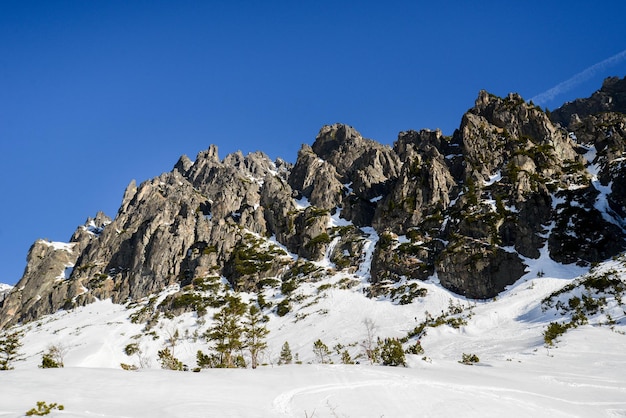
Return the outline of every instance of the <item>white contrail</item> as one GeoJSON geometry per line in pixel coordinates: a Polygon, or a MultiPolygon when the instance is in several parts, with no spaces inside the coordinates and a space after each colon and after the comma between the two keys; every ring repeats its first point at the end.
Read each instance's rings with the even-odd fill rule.
{"type": "Polygon", "coordinates": [[[562,82],[546,91],[531,98],[534,104],[541,105],[553,99],[557,96],[570,90],[576,86],[592,77],[599,72],[626,59],[626,49],[624,51],[591,66],[567,80],[562,82]]]}

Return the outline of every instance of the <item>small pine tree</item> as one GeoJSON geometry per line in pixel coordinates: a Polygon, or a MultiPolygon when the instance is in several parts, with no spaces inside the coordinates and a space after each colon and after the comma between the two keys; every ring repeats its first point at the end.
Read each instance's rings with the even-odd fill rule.
{"type": "Polygon", "coordinates": [[[227,302],[225,306],[213,316],[214,324],[204,335],[209,341],[213,341],[220,360],[217,367],[226,367],[228,368],[237,367],[234,354],[244,347],[243,339],[244,330],[240,323],[241,317],[246,311],[246,305],[240,299],[231,296],[227,298],[227,302]]]}
{"type": "Polygon", "coordinates": [[[64,368],[64,357],[67,350],[64,346],[60,345],[49,345],[47,350],[42,356],[42,362],[39,368],[64,368]]]}
{"type": "Polygon", "coordinates": [[[267,347],[267,343],[265,339],[269,333],[269,331],[265,325],[266,319],[256,305],[251,305],[246,316],[243,331],[244,329],[244,344],[250,354],[251,362],[251,366],[254,370],[258,365],[258,360],[260,355],[267,347]]]}
{"type": "Polygon", "coordinates": [[[555,322],[550,322],[543,335],[546,346],[553,346],[556,339],[567,331],[570,325],[566,324],[562,324],[555,322]]]}
{"type": "Polygon", "coordinates": [[[279,364],[291,364],[293,359],[291,350],[288,342],[285,342],[283,345],[280,353],[279,364]]]}
{"type": "Polygon", "coordinates": [[[127,345],[126,345],[124,349],[125,354],[128,356],[132,356],[132,355],[137,353],[140,351],[138,343],[131,343],[127,345]]]}
{"type": "Polygon", "coordinates": [[[44,353],[42,357],[42,362],[40,366],[38,367],[43,368],[58,368],[63,367],[63,366],[62,362],[60,365],[57,361],[56,362],[50,353],[44,353]]]}
{"type": "Polygon", "coordinates": [[[346,350],[344,350],[341,354],[341,359],[343,364],[354,364],[354,362],[351,357],[348,351],[346,350]]]}
{"type": "Polygon", "coordinates": [[[383,340],[378,340],[380,351],[380,355],[383,365],[392,366],[400,366],[398,365],[406,366],[405,354],[401,344],[399,340],[390,338],[386,338],[383,340]]]}
{"type": "Polygon", "coordinates": [[[50,414],[52,410],[56,409],[61,411],[64,410],[64,406],[56,403],[48,404],[44,401],[38,401],[36,404],[36,408],[32,408],[24,414],[27,416],[42,416],[50,414]]]}
{"type": "Polygon", "coordinates": [[[286,298],[280,302],[277,306],[277,307],[276,311],[277,315],[281,317],[286,315],[291,309],[290,303],[288,298],[286,298]]]}
{"type": "Polygon", "coordinates": [[[19,351],[22,346],[21,339],[22,333],[18,331],[6,334],[0,339],[0,370],[9,370],[13,369],[12,363],[21,359],[20,356],[19,351]]]}
{"type": "Polygon", "coordinates": [[[469,354],[463,353],[462,358],[459,362],[459,363],[467,365],[472,365],[479,362],[479,359],[477,355],[473,354],[469,354]]]}
{"type": "Polygon", "coordinates": [[[320,338],[314,342],[314,346],[313,351],[319,363],[325,364],[330,363],[330,357],[331,353],[327,345],[322,342],[320,338]]]}
{"type": "Polygon", "coordinates": [[[138,369],[138,367],[137,366],[125,363],[120,363],[120,367],[124,370],[129,371],[134,371],[138,369]]]}
{"type": "Polygon", "coordinates": [[[412,354],[419,355],[424,354],[424,350],[422,346],[421,347],[421,343],[418,339],[415,344],[407,349],[407,353],[412,354]]]}
{"type": "Polygon", "coordinates": [[[210,355],[205,354],[205,353],[200,350],[198,350],[196,355],[196,359],[197,367],[201,369],[204,368],[210,368],[215,367],[215,359],[210,355]]]}
{"type": "MultiPolygon", "coordinates": [[[[196,359],[197,367],[194,371],[199,371],[200,369],[207,368],[222,368],[225,366],[221,362],[219,354],[214,353],[206,354],[200,350],[198,350],[196,355],[196,359]]],[[[239,356],[235,360],[236,363],[237,361],[239,356]]]]}
{"type": "Polygon", "coordinates": [[[180,371],[184,371],[184,366],[182,362],[173,356],[168,347],[162,350],[158,351],[158,356],[161,363],[161,367],[164,369],[180,371]]]}
{"type": "Polygon", "coordinates": [[[243,355],[240,354],[234,357],[234,367],[239,368],[246,368],[247,366],[247,364],[245,360],[243,355]]]}

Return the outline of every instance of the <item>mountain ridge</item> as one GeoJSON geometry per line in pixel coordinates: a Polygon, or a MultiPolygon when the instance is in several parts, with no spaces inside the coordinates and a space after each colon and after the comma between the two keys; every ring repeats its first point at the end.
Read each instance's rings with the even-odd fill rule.
{"type": "MultiPolygon", "coordinates": [[[[387,295],[399,282],[426,280],[434,276],[449,290],[474,299],[492,298],[526,274],[530,260],[539,258],[545,249],[557,263],[588,265],[616,256],[626,249],[624,176],[624,113],[615,112],[591,113],[575,118],[572,110],[595,107],[579,100],[577,109],[565,106],[549,114],[513,93],[502,99],[481,90],[473,107],[464,114],[459,128],[450,136],[431,130],[401,132],[392,147],[362,137],[354,128],[340,124],[323,126],[312,145],[303,145],[294,164],[270,159],[262,152],[230,154],[220,161],[215,145],[199,153],[194,162],[182,155],[171,171],[138,185],[131,180],[114,220],[101,213],[77,229],[66,246],[37,240],[30,249],[24,276],[0,305],[0,327],[30,321],[48,314],[110,297],[116,304],[139,300],[175,284],[182,294],[197,292],[196,281],[222,276],[233,290],[262,293],[267,287],[296,286],[326,272],[342,271],[355,278],[367,270],[366,292],[373,297],[387,295]],[[555,120],[572,119],[566,130],[555,120]]],[[[621,95],[622,80],[608,79],[600,92],[603,98],[621,95]]],[[[289,295],[284,295],[283,308],[289,306],[289,295]]]]}

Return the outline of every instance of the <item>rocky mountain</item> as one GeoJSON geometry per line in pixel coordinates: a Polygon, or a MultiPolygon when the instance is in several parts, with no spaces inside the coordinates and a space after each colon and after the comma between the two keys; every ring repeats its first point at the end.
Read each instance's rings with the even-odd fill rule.
{"type": "Polygon", "coordinates": [[[618,113],[626,113],[626,79],[621,79],[618,77],[610,77],[605,79],[600,90],[596,91],[591,97],[583,99],[577,99],[564,105],[552,112],[550,116],[551,120],[567,128],[571,124],[579,123],[581,119],[591,115],[609,112],[618,113]],[[575,116],[573,120],[571,116],[575,116]]]}
{"type": "Polygon", "coordinates": [[[174,285],[180,290],[159,303],[158,310],[177,313],[200,309],[211,301],[205,296],[219,278],[225,278],[231,290],[257,293],[259,306],[283,316],[290,308],[290,292],[304,282],[313,282],[329,272],[344,271],[347,287],[352,279],[363,278],[368,282],[366,293],[371,297],[389,296],[398,303],[408,303],[421,296],[419,281],[438,280],[446,289],[471,298],[492,298],[526,274],[533,260],[547,255],[557,263],[587,266],[626,251],[626,166],[624,158],[626,116],[624,112],[626,80],[611,78],[590,98],[569,103],[549,114],[513,93],[503,98],[481,91],[473,107],[463,115],[459,128],[450,136],[430,130],[401,132],[392,147],[362,137],[354,128],[340,124],[323,126],[312,145],[302,145],[294,165],[281,160],[271,161],[262,151],[249,154],[233,153],[220,160],[215,145],[197,155],[195,162],[183,155],[170,171],[139,185],[132,181],[127,187],[114,220],[101,213],[78,228],[67,243],[36,241],[30,249],[23,278],[0,304],[0,327],[35,320],[43,315],[109,298],[118,303],[141,300],[174,285]],[[274,302],[263,301],[264,289],[273,288],[282,296],[274,302]]]}

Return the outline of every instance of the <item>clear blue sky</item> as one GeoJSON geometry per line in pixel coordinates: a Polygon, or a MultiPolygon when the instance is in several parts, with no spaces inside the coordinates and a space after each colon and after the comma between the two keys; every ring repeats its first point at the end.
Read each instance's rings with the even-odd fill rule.
{"type": "Polygon", "coordinates": [[[312,143],[321,125],[337,122],[349,123],[367,137],[392,144],[400,130],[438,128],[451,135],[481,88],[501,96],[515,90],[528,100],[583,72],[544,107],[554,108],[566,101],[593,93],[607,75],[626,76],[626,59],[620,58],[583,73],[587,69],[626,50],[626,2],[619,0],[599,2],[577,1],[474,2],[462,1],[331,1],[10,1],[0,0],[0,163],[2,167],[0,217],[0,282],[15,284],[22,274],[29,246],[38,238],[67,241],[77,226],[100,210],[114,217],[126,186],[132,178],[140,182],[170,170],[182,153],[193,157],[213,143],[219,147],[221,157],[238,149],[246,153],[261,149],[271,156],[294,162],[301,143],[312,143]]]}

